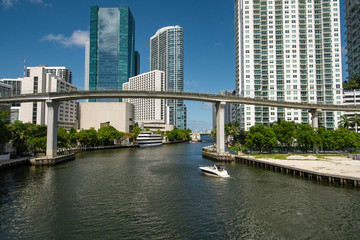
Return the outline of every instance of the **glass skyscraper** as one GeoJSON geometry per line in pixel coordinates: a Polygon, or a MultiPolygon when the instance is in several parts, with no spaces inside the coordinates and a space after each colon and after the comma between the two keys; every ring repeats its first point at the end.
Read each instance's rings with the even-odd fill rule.
{"type": "MultiPolygon", "coordinates": [[[[159,29],[154,36],[151,37],[150,42],[150,70],[160,70],[165,72],[165,90],[171,92],[184,92],[184,56],[183,33],[183,28],[179,26],[170,26],[159,29]]],[[[174,125],[181,129],[186,129],[186,106],[182,100],[166,100],[166,104],[168,108],[167,123],[174,125]]]]}
{"type": "Polygon", "coordinates": [[[129,78],[134,76],[135,72],[135,22],[129,7],[125,6],[121,6],[118,8],[100,8],[97,6],[92,6],[90,13],[90,33],[89,76],[89,90],[122,90],[122,84],[128,82],[129,78]]]}

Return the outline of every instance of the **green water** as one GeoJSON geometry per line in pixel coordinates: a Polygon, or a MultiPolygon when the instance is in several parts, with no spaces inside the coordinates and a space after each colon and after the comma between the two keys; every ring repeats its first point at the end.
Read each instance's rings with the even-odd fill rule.
{"type": "Polygon", "coordinates": [[[212,165],[213,161],[201,157],[201,148],[210,143],[185,143],[151,148],[121,149],[83,153],[77,156],[77,160],[52,167],[37,168],[33,167],[26,167],[0,172],[0,239],[360,239],[360,192],[355,189],[324,185],[290,176],[237,164],[225,164],[231,178],[226,179],[214,178],[201,174],[198,165],[212,165]]]}

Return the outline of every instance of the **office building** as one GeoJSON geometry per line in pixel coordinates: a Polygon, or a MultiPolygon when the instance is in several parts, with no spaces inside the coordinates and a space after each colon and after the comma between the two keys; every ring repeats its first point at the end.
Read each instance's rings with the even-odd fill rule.
{"type": "MultiPolygon", "coordinates": [[[[14,96],[20,94],[21,94],[21,89],[23,78],[18,78],[14,79],[8,78],[3,78],[5,79],[0,79],[0,83],[2,83],[7,84],[12,86],[12,93],[10,93],[14,96]]],[[[11,115],[11,123],[13,123],[18,120],[19,120],[19,115],[20,103],[14,103],[10,104],[11,108],[10,107],[11,115]]]]}
{"type": "MultiPolygon", "coordinates": [[[[4,83],[2,82],[0,82],[0,98],[3,97],[7,97],[12,95],[12,86],[4,83]]],[[[0,110],[3,111],[9,111],[10,109],[10,104],[0,104],[0,110]]]]}
{"type": "MultiPolygon", "coordinates": [[[[165,123],[166,119],[166,108],[164,99],[158,99],[150,98],[152,99],[140,98],[124,98],[123,101],[133,104],[135,108],[135,121],[159,120],[165,123]]],[[[155,70],[150,72],[141,74],[137,76],[130,78],[128,82],[123,84],[123,90],[138,91],[165,91],[165,74],[163,71],[155,70]]]]}
{"type": "Polygon", "coordinates": [[[136,76],[140,74],[140,55],[138,51],[135,51],[135,71],[134,76],[136,76]]]}
{"type": "MultiPolygon", "coordinates": [[[[24,78],[22,82],[21,91],[22,94],[51,92],[75,91],[78,89],[69,82],[64,79],[49,72],[45,66],[41,66],[37,67],[30,67],[26,69],[30,76],[24,78]]],[[[40,125],[46,125],[46,120],[47,110],[45,102],[32,102],[30,103],[22,103],[19,112],[19,120],[23,122],[28,122],[40,125]]],[[[59,107],[58,114],[58,127],[64,128],[68,130],[72,127],[76,127],[76,119],[77,107],[75,101],[67,101],[61,103],[59,107]]],[[[55,67],[50,69],[56,69],[55,67]]]]}
{"type": "Polygon", "coordinates": [[[347,45],[346,46],[347,51],[346,55],[348,59],[347,64],[349,69],[347,69],[349,77],[353,77],[359,75],[360,75],[360,0],[345,0],[345,6],[346,6],[345,10],[346,16],[345,14],[346,25],[345,23],[347,39],[346,40],[347,45]]]}
{"type": "MultiPolygon", "coordinates": [[[[61,78],[65,81],[71,84],[72,84],[72,71],[69,69],[65,67],[50,67],[46,65],[41,65],[38,67],[42,67],[45,69],[45,73],[49,73],[53,75],[53,76],[57,76],[61,78]]],[[[26,71],[26,77],[29,77],[30,75],[31,68],[27,68],[26,71]]]]}
{"type": "MultiPolygon", "coordinates": [[[[88,90],[122,90],[122,84],[129,81],[127,80],[135,75],[135,22],[129,7],[125,6],[121,6],[118,8],[100,8],[97,6],[92,6],[90,13],[90,30],[89,61],[89,67],[88,90]]],[[[106,101],[116,101],[115,99],[111,100],[107,99],[106,101]]],[[[94,101],[98,100],[90,100],[94,101]]]]}
{"type": "MultiPolygon", "coordinates": [[[[251,1],[235,0],[235,37],[236,59],[236,93],[244,97],[282,101],[305,102],[327,104],[342,104],[341,40],[340,21],[340,1],[320,0],[291,0],[287,1],[279,0],[257,0],[251,1]]],[[[238,119],[245,130],[256,124],[268,124],[280,120],[293,121],[297,123],[311,123],[311,117],[307,110],[301,110],[245,105],[240,105],[238,119]]],[[[319,117],[319,125],[330,129],[337,128],[339,112],[320,112],[319,117]]]]}
{"type": "MultiPolygon", "coordinates": [[[[179,26],[169,26],[159,29],[156,33],[150,40],[150,70],[160,70],[165,72],[165,90],[171,92],[184,92],[184,56],[183,33],[183,28],[179,26]]],[[[181,129],[186,129],[186,107],[183,100],[166,100],[166,104],[169,109],[169,116],[168,114],[169,123],[181,129]]]]}

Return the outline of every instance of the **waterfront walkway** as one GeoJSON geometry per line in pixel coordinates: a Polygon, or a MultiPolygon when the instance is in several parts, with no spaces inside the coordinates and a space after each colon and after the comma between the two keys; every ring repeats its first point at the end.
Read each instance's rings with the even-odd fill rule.
{"type": "MultiPolygon", "coordinates": [[[[303,169],[309,171],[322,173],[327,174],[339,175],[354,178],[360,178],[360,161],[345,157],[341,156],[331,156],[321,155],[321,157],[314,155],[303,156],[301,155],[292,155],[283,160],[270,158],[258,158],[256,159],[271,163],[283,165],[289,167],[293,167],[303,169]]],[[[251,158],[251,156],[246,156],[251,158]]]]}

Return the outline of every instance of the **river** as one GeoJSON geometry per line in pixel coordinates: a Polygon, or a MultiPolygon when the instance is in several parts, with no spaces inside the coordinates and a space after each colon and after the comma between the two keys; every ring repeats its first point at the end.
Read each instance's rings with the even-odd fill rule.
{"type": "Polygon", "coordinates": [[[82,153],[78,155],[76,160],[51,167],[22,167],[0,172],[0,239],[198,239],[360,239],[360,191],[355,189],[322,184],[239,164],[224,164],[232,178],[223,179],[206,176],[198,169],[198,165],[212,165],[213,161],[201,157],[201,149],[210,142],[174,144],[151,148],[120,149],[82,153]]]}

